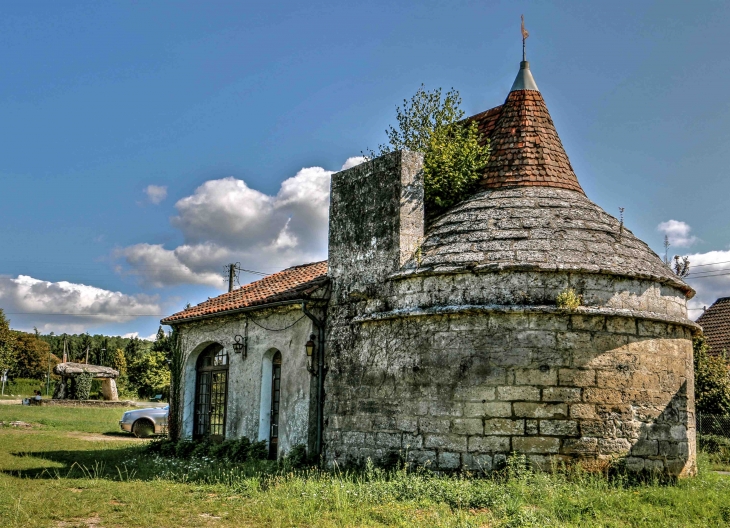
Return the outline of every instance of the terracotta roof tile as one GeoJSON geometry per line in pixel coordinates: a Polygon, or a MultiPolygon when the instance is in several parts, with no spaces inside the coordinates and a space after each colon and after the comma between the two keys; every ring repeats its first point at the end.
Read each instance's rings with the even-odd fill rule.
{"type": "Polygon", "coordinates": [[[535,90],[517,90],[511,91],[503,105],[469,117],[467,121],[476,120],[484,142],[489,138],[491,145],[491,155],[480,184],[485,190],[507,187],[532,186],[558,187],[583,192],[566,154],[540,92],[535,90]]]}
{"type": "Polygon", "coordinates": [[[161,324],[168,324],[180,322],[188,319],[256,306],[260,306],[278,302],[301,299],[310,294],[326,283],[327,279],[327,261],[323,261],[289,268],[237,289],[206,301],[198,305],[172,315],[162,320],[161,324]]]}
{"type": "Polygon", "coordinates": [[[730,353],[730,297],[724,297],[716,300],[714,304],[703,313],[696,321],[702,328],[711,352],[715,354],[720,354],[724,350],[730,353]]]}

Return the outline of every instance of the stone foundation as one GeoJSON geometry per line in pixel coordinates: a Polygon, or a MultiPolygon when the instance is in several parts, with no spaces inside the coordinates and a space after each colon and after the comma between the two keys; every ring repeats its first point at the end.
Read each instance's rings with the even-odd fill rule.
{"type": "Polygon", "coordinates": [[[411,461],[444,470],[488,470],[504,461],[510,452],[524,453],[536,466],[577,460],[589,469],[600,469],[620,458],[630,470],[658,470],[681,477],[695,473],[695,429],[691,328],[630,317],[541,313],[462,314],[443,316],[405,317],[332,327],[330,370],[327,380],[326,460],[343,465],[361,462],[367,458],[380,462],[398,451],[411,461]]]}

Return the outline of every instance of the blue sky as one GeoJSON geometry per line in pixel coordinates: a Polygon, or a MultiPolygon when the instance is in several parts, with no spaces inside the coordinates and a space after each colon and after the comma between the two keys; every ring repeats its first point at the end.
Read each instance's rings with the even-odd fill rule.
{"type": "MultiPolygon", "coordinates": [[[[268,272],[326,257],[326,212],[329,175],[365,149],[385,141],[384,129],[394,121],[395,107],[421,86],[459,89],[468,115],[502,104],[517,71],[521,54],[519,15],[525,14],[530,65],[576,172],[589,197],[614,216],[624,206],[627,227],[661,253],[664,232],[671,237],[670,253],[691,254],[694,265],[730,261],[730,225],[726,153],[730,144],[730,70],[727,2],[642,1],[440,2],[412,2],[108,2],[3,2],[0,6],[0,108],[3,136],[0,146],[0,303],[16,328],[55,331],[153,335],[160,317],[130,317],[171,313],[224,291],[224,263],[240,261],[244,267],[268,272]],[[49,313],[92,313],[104,316],[43,315],[49,313]]],[[[730,292],[730,276],[690,280],[698,291],[694,309],[730,292]]],[[[722,270],[727,264],[701,268],[722,270]]]]}

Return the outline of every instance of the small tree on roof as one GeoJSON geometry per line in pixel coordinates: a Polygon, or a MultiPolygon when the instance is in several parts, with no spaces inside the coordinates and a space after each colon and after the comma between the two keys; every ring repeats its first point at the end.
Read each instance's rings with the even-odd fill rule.
{"type": "Polygon", "coordinates": [[[390,144],[379,146],[378,152],[369,151],[371,158],[399,150],[408,150],[424,153],[424,196],[426,215],[432,218],[461,201],[474,191],[481,174],[489,159],[489,144],[482,145],[476,121],[463,121],[464,113],[460,108],[461,99],[458,91],[452,89],[443,96],[440,88],[428,92],[422,85],[412,97],[396,110],[397,127],[390,126],[386,131],[390,144]]]}

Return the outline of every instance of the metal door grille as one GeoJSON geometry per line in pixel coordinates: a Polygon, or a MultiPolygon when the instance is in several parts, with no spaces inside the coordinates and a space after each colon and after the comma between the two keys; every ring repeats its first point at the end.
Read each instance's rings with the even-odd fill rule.
{"type": "Polygon", "coordinates": [[[272,385],[270,435],[269,452],[269,458],[275,460],[278,455],[279,418],[281,385],[281,354],[277,351],[272,360],[272,385]]]}
{"type": "Polygon", "coordinates": [[[228,356],[222,346],[215,343],[202,352],[197,362],[197,372],[194,438],[200,438],[223,439],[225,435],[225,430],[227,395],[228,356]]]}

